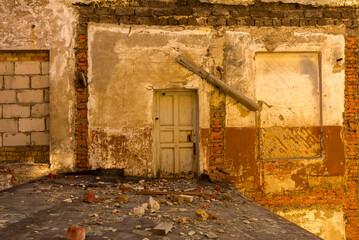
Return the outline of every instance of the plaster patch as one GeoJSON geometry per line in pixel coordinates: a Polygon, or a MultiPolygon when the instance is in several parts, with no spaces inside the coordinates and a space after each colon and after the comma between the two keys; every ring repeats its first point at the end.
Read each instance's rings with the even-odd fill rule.
{"type": "Polygon", "coordinates": [[[265,175],[264,177],[264,181],[266,184],[264,187],[264,192],[269,193],[279,193],[290,190],[296,190],[296,185],[295,181],[288,176],[281,176],[280,178],[277,176],[269,175],[265,175]]]}
{"type": "Polygon", "coordinates": [[[321,207],[316,208],[294,209],[275,210],[276,213],[291,221],[309,231],[326,240],[342,240],[346,239],[345,232],[345,226],[344,213],[342,207],[327,207],[329,208],[321,207]]]}

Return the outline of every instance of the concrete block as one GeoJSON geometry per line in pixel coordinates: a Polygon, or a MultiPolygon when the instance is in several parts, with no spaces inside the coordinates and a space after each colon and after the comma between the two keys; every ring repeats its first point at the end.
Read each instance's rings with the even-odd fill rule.
{"type": "Polygon", "coordinates": [[[45,129],[45,122],[44,118],[23,118],[19,119],[19,131],[22,132],[27,132],[40,131],[44,131],[45,129]]]}
{"type": "Polygon", "coordinates": [[[1,91],[0,92],[0,104],[3,103],[16,103],[16,94],[15,90],[3,90],[1,91]]]}
{"type": "Polygon", "coordinates": [[[41,74],[44,75],[49,74],[49,62],[41,62],[41,74]]]}
{"type": "Polygon", "coordinates": [[[31,111],[31,116],[34,117],[41,117],[49,115],[49,104],[47,103],[42,103],[40,104],[34,104],[36,105],[32,106],[31,111]]]}
{"type": "Polygon", "coordinates": [[[49,75],[38,75],[36,76],[32,76],[31,79],[31,88],[48,88],[49,86],[49,75]]]}
{"type": "Polygon", "coordinates": [[[44,102],[47,102],[48,103],[50,99],[50,93],[49,89],[45,89],[44,92],[44,102]]]}
{"type": "Polygon", "coordinates": [[[17,126],[17,120],[15,119],[0,119],[0,132],[7,133],[14,133],[18,131],[17,126]]]}
{"type": "Polygon", "coordinates": [[[41,73],[40,62],[38,61],[18,61],[20,62],[15,62],[15,73],[16,75],[39,74],[41,73]]]}
{"type": "Polygon", "coordinates": [[[6,104],[4,105],[3,106],[3,117],[6,118],[26,117],[29,117],[30,115],[30,107],[28,106],[24,106],[16,104],[6,104]]]}
{"type": "Polygon", "coordinates": [[[12,62],[0,62],[0,75],[12,75],[14,72],[14,63],[12,62]]]}
{"type": "Polygon", "coordinates": [[[31,133],[31,145],[49,145],[49,133],[47,132],[35,132],[31,133]]]}
{"type": "Polygon", "coordinates": [[[28,76],[6,76],[5,75],[4,80],[5,89],[21,89],[28,88],[30,87],[30,83],[29,78],[28,76]]]}
{"type": "Polygon", "coordinates": [[[29,145],[30,143],[30,135],[29,135],[22,133],[10,134],[12,133],[5,133],[3,136],[3,146],[20,146],[29,145]]]}
{"type": "Polygon", "coordinates": [[[24,91],[19,91],[17,94],[17,99],[19,103],[39,103],[43,102],[43,90],[22,90],[24,91]]]}
{"type": "Polygon", "coordinates": [[[12,187],[13,185],[11,180],[12,178],[12,174],[8,173],[0,173],[0,190],[1,190],[12,187]]]}
{"type": "Polygon", "coordinates": [[[162,235],[166,235],[173,227],[173,223],[165,222],[163,222],[159,224],[154,228],[153,229],[153,233],[155,234],[162,235]]]}

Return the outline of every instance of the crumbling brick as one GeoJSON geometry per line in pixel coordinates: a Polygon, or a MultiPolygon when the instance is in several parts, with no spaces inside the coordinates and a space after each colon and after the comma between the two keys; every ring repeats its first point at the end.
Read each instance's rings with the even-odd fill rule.
{"type": "Polygon", "coordinates": [[[59,178],[58,174],[56,174],[50,173],[48,176],[49,179],[58,179],[59,178]]]}
{"type": "Polygon", "coordinates": [[[95,193],[87,192],[85,192],[83,197],[83,201],[89,203],[93,203],[95,198],[95,193]]]}
{"type": "Polygon", "coordinates": [[[193,8],[193,16],[198,17],[206,17],[210,16],[211,12],[212,11],[208,9],[198,8],[193,8]]]}
{"type": "Polygon", "coordinates": [[[155,8],[157,9],[153,9],[153,15],[158,16],[169,16],[173,15],[174,11],[174,8],[155,8]]]}
{"type": "Polygon", "coordinates": [[[95,14],[100,15],[114,15],[114,10],[113,8],[105,7],[100,7],[95,9],[95,14]]]}
{"type": "Polygon", "coordinates": [[[130,7],[117,7],[115,10],[115,15],[124,16],[129,16],[134,15],[135,11],[134,12],[134,8],[130,7]]]}
{"type": "Polygon", "coordinates": [[[68,228],[66,238],[67,236],[67,240],[85,240],[86,236],[86,232],[84,227],[83,227],[72,226],[68,228]]]}
{"type": "Polygon", "coordinates": [[[230,10],[228,8],[222,7],[214,7],[212,10],[212,15],[217,16],[226,16],[230,15],[230,10]]]}
{"type": "Polygon", "coordinates": [[[304,12],[304,17],[309,18],[319,18],[323,17],[323,10],[321,9],[306,9],[304,12]]]}
{"type": "Polygon", "coordinates": [[[135,8],[135,15],[138,16],[148,17],[153,16],[153,10],[151,8],[141,7],[137,7],[139,8],[135,8]]]}
{"type": "Polygon", "coordinates": [[[192,15],[193,11],[192,8],[184,7],[178,7],[180,8],[176,8],[174,11],[174,15],[181,16],[188,16],[192,15]]]}

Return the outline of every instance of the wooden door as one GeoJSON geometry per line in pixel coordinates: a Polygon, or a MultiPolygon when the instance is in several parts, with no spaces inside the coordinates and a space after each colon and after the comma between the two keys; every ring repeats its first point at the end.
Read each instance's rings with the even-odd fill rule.
{"type": "Polygon", "coordinates": [[[155,115],[157,143],[157,177],[193,177],[197,169],[196,151],[196,142],[197,108],[196,93],[193,91],[158,91],[155,96],[156,102],[156,113],[155,115]]]}

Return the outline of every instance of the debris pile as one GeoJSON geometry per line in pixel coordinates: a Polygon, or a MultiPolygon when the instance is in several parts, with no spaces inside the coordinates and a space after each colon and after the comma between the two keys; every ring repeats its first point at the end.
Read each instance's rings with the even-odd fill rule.
{"type": "Polygon", "coordinates": [[[161,239],[166,240],[187,239],[291,239],[291,234],[298,239],[320,239],[301,228],[259,206],[242,195],[227,183],[198,182],[194,179],[170,179],[108,178],[104,176],[76,176],[60,175],[56,177],[52,176],[19,187],[0,192],[0,239],[9,239],[9,232],[17,234],[17,239],[43,239],[64,238],[65,234],[68,239],[85,239],[85,236],[95,239],[161,239]]]}

